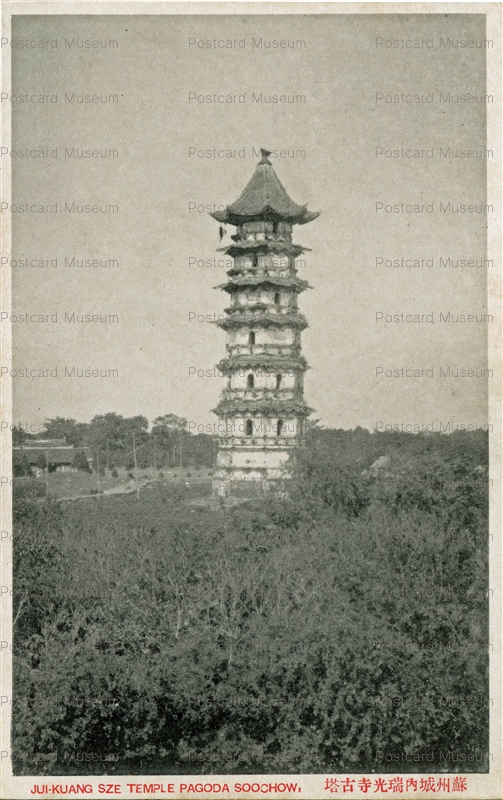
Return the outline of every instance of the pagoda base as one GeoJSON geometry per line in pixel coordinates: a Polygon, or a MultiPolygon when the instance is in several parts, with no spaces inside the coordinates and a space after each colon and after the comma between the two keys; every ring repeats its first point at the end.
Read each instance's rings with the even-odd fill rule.
{"type": "Polygon", "coordinates": [[[221,497],[227,497],[232,494],[243,495],[253,495],[278,488],[283,482],[291,477],[290,471],[292,454],[291,449],[269,448],[253,448],[225,449],[219,452],[217,458],[217,464],[213,477],[213,495],[221,497]]]}

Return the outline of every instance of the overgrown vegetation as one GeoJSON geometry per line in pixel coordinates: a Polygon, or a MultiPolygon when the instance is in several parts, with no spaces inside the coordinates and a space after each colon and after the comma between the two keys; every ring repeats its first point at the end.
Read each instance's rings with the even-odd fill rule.
{"type": "MultiPolygon", "coordinates": [[[[194,510],[184,501],[184,488],[158,487],[141,497],[105,498],[63,504],[18,496],[15,512],[15,693],[13,735],[14,764],[18,774],[82,772],[83,754],[100,754],[100,761],[86,764],[86,772],[241,772],[410,771],[410,764],[376,761],[376,753],[436,753],[435,763],[414,765],[414,771],[453,771],[455,764],[437,763],[439,752],[488,753],[488,641],[487,560],[488,528],[487,434],[479,432],[432,436],[313,430],[307,450],[299,459],[290,498],[275,497],[222,511],[194,510]],[[374,460],[384,455],[389,459],[384,467],[371,469],[374,460]]],[[[487,762],[463,763],[463,770],[486,770],[487,762]]]]}

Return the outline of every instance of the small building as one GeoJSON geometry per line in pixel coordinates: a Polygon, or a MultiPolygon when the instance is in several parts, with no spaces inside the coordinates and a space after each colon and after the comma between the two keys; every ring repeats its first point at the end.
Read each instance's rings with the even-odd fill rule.
{"type": "Polygon", "coordinates": [[[92,462],[92,455],[89,447],[76,447],[66,443],[65,439],[32,439],[22,445],[13,447],[13,468],[19,471],[27,465],[32,469],[44,472],[76,472],[80,468],[79,461],[83,463],[82,455],[90,466],[92,462]]]}

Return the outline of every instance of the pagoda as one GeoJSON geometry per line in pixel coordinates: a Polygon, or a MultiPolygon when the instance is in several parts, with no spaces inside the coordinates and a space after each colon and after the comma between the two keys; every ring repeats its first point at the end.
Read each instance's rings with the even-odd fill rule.
{"type": "Polygon", "coordinates": [[[214,412],[219,416],[219,449],[213,483],[214,493],[223,496],[235,491],[259,488],[266,489],[288,479],[294,450],[304,443],[306,419],[312,411],[304,402],[303,385],[307,364],[301,352],[301,331],[307,327],[307,321],[298,309],[298,295],[310,286],[297,276],[296,258],[307,249],[292,243],[292,227],[313,221],[319,215],[292,201],[276,174],[269,159],[270,151],[261,149],[261,158],[252,177],[239,198],[225,209],[211,214],[219,223],[237,226],[232,245],[221,249],[233,259],[227,282],[217,287],[228,293],[230,298],[225,318],[215,323],[227,333],[226,358],[217,365],[226,378],[226,387],[214,412]]]}

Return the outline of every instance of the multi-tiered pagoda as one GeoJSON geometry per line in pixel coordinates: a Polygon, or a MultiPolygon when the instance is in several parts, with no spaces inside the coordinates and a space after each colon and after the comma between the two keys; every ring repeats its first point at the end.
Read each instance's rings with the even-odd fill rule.
{"type": "Polygon", "coordinates": [[[298,309],[298,296],[309,284],[297,276],[296,258],[307,249],[292,243],[292,229],[295,224],[306,224],[319,216],[292,201],[277,176],[268,157],[271,153],[261,149],[262,156],[253,176],[240,197],[223,211],[211,214],[218,222],[236,226],[233,244],[222,249],[233,258],[233,267],[227,272],[228,281],[219,287],[230,295],[226,318],[216,323],[227,332],[227,356],[217,367],[227,378],[227,386],[215,411],[220,419],[220,443],[213,488],[219,496],[244,487],[260,486],[264,488],[288,478],[293,450],[303,443],[306,417],[311,413],[303,398],[303,380],[307,365],[301,353],[301,331],[307,327],[307,321],[298,309]]]}

